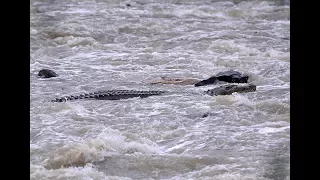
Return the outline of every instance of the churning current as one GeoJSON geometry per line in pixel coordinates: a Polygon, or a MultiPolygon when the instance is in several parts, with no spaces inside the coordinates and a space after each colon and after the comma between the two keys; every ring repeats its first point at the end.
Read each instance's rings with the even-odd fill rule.
{"type": "Polygon", "coordinates": [[[290,5],[288,1],[275,0],[271,1],[251,0],[210,1],[200,0],[112,0],[108,1],[96,0],[72,0],[68,1],[48,0],[30,0],[30,155],[30,178],[34,180],[43,179],[75,180],[136,179],[153,179],[182,180],[190,179],[217,180],[290,180],[290,5]],[[219,96],[208,96],[200,92],[217,87],[219,84],[197,87],[190,85],[150,84],[164,77],[204,79],[226,70],[234,70],[249,75],[248,82],[257,85],[256,91],[219,96]],[[59,103],[49,101],[62,96],[113,89],[142,90],[163,90],[177,92],[158,96],[117,100],[81,100],[59,103]],[[52,78],[40,78],[36,75],[42,69],[51,69],[59,75],[52,78]]]}

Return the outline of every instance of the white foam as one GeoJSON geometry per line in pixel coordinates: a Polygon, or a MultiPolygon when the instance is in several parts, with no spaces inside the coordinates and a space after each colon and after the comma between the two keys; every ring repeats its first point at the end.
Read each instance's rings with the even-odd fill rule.
{"type": "Polygon", "coordinates": [[[290,129],[290,127],[283,127],[277,128],[265,127],[261,129],[260,128],[258,132],[264,134],[275,133],[284,131],[288,129],[290,129]]]}
{"type": "Polygon", "coordinates": [[[172,151],[177,150],[181,148],[189,145],[193,143],[193,141],[186,141],[182,143],[172,147],[166,150],[166,152],[170,152],[169,153],[172,151]]]}
{"type": "Polygon", "coordinates": [[[289,62],[290,60],[290,52],[284,52],[278,51],[274,49],[272,49],[262,54],[266,57],[269,57],[276,58],[280,60],[289,62]]]}
{"type": "Polygon", "coordinates": [[[129,151],[145,153],[157,153],[161,152],[159,148],[152,144],[148,141],[141,139],[134,141],[125,136],[119,131],[110,129],[111,128],[105,128],[96,138],[92,138],[78,142],[71,143],[64,146],[60,148],[48,159],[44,163],[48,168],[53,169],[59,168],[63,166],[83,166],[88,163],[97,162],[103,161],[106,157],[115,155],[125,153],[129,151]]]}
{"type": "Polygon", "coordinates": [[[97,170],[96,169],[92,164],[88,164],[83,167],[72,167],[57,169],[51,169],[47,170],[42,166],[38,165],[30,164],[30,180],[49,179],[70,180],[70,179],[93,180],[115,180],[120,179],[127,180],[131,180],[131,178],[126,177],[112,176],[108,176],[104,174],[104,173],[97,170]]]}
{"type": "Polygon", "coordinates": [[[244,95],[240,93],[234,92],[236,93],[232,93],[232,94],[235,98],[236,102],[235,101],[235,105],[239,105],[241,104],[245,105],[250,106],[250,107],[255,105],[255,103],[251,100],[249,99],[244,95]]]}
{"type": "Polygon", "coordinates": [[[290,105],[286,103],[284,103],[277,99],[271,99],[267,100],[261,101],[255,105],[258,110],[265,111],[271,114],[285,114],[290,112],[290,105]]]}
{"type": "Polygon", "coordinates": [[[235,106],[242,105],[246,105],[251,107],[255,105],[255,103],[251,100],[249,100],[246,96],[241,93],[240,93],[235,92],[230,95],[216,96],[213,98],[212,99],[213,101],[211,102],[215,104],[213,105],[220,105],[231,106],[231,105],[235,106]]]}
{"type": "MultiPolygon", "coordinates": [[[[244,173],[233,172],[235,168],[236,169],[248,169],[246,170],[252,172],[255,170],[253,169],[243,167],[240,167],[236,165],[230,164],[225,164],[223,165],[207,166],[199,170],[184,174],[183,177],[189,177],[186,179],[200,179],[209,180],[213,179],[218,180],[257,180],[255,179],[264,180],[270,180],[272,179],[265,178],[260,175],[257,173],[248,173],[244,174],[244,173]]],[[[180,177],[182,176],[177,176],[170,179],[185,179],[180,177]]]]}
{"type": "Polygon", "coordinates": [[[212,42],[212,43],[208,48],[209,51],[229,53],[239,53],[239,55],[243,55],[252,56],[257,55],[261,52],[260,51],[254,48],[251,48],[247,47],[244,45],[236,43],[232,40],[220,40],[220,39],[212,42]]]}
{"type": "Polygon", "coordinates": [[[97,41],[91,37],[77,37],[69,36],[65,36],[63,37],[58,37],[54,39],[54,43],[55,42],[60,45],[66,44],[70,47],[81,46],[87,46],[98,45],[97,41]]]}
{"type": "Polygon", "coordinates": [[[182,18],[180,17],[191,16],[195,16],[203,18],[214,18],[212,17],[219,18],[225,18],[225,16],[223,12],[215,10],[216,9],[209,9],[208,11],[204,11],[198,8],[177,8],[170,12],[168,13],[173,14],[176,16],[182,18]]]}

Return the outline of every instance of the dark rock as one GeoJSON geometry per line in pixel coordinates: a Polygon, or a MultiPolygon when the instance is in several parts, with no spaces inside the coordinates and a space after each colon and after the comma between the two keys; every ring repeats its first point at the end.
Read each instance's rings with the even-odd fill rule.
{"type": "Polygon", "coordinates": [[[213,76],[205,80],[203,80],[195,84],[196,88],[198,86],[203,86],[216,83],[218,81],[217,77],[213,76]]]}
{"type": "Polygon", "coordinates": [[[198,86],[203,86],[213,84],[217,82],[218,81],[222,81],[230,83],[247,83],[248,81],[248,76],[241,73],[233,70],[228,70],[230,71],[221,72],[216,75],[209,78],[201,81],[195,84],[196,88],[198,86]]]}
{"type": "Polygon", "coordinates": [[[128,7],[132,6],[130,4],[126,4],[127,8],[128,7]]]}
{"type": "Polygon", "coordinates": [[[41,78],[46,78],[57,77],[58,76],[54,71],[47,69],[43,69],[39,71],[38,76],[43,77],[41,78]]]}
{"type": "Polygon", "coordinates": [[[216,76],[219,81],[223,81],[231,83],[247,83],[248,79],[248,76],[246,75],[240,74],[242,73],[235,71],[231,70],[229,71],[221,72],[216,75],[216,76]]]}
{"type": "Polygon", "coordinates": [[[210,116],[207,114],[205,114],[201,117],[204,118],[210,116]]]}
{"type": "Polygon", "coordinates": [[[237,85],[232,84],[229,84],[225,85],[218,87],[217,88],[206,91],[205,93],[212,96],[217,95],[230,95],[235,92],[241,93],[246,92],[252,92],[256,91],[256,85],[251,84],[237,85]]]}

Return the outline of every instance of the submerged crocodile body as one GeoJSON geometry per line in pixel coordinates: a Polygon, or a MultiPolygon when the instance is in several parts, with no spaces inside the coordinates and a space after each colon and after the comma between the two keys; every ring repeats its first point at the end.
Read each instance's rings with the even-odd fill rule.
{"type": "MultiPolygon", "coordinates": [[[[159,90],[151,91],[150,91],[128,90],[109,90],[105,91],[99,91],[97,92],[84,94],[67,96],[61,98],[57,98],[51,101],[54,102],[62,102],[79,99],[88,99],[107,100],[115,100],[126,99],[130,98],[139,97],[143,98],[156,95],[160,95],[165,93],[169,93],[169,91],[157,91],[159,90]]],[[[228,85],[223,85],[216,88],[205,91],[204,93],[210,95],[210,96],[219,95],[229,95],[235,92],[241,93],[246,92],[252,92],[256,90],[256,86],[252,84],[238,85],[230,84],[226,84],[228,85]]]]}

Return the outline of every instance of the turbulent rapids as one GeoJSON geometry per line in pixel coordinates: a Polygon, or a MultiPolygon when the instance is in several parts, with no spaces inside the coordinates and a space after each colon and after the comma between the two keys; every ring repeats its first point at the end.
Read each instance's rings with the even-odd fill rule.
{"type": "Polygon", "coordinates": [[[290,4],[288,0],[189,0],[185,1],[171,0],[152,1],[146,0],[76,0],[68,1],[46,0],[30,0],[30,179],[92,179],[96,180],[117,179],[125,180],[144,179],[181,180],[191,179],[212,180],[256,179],[260,180],[290,180],[290,70],[290,4]]]}

